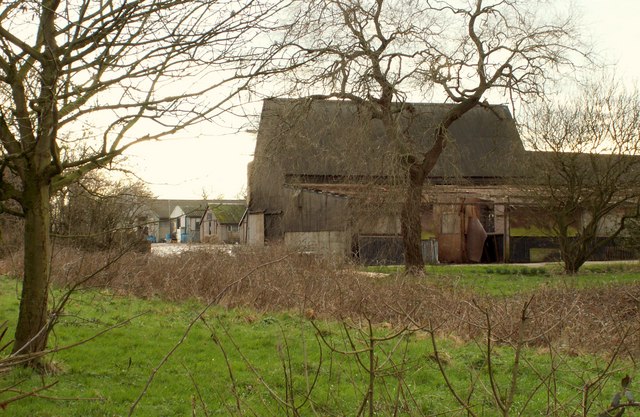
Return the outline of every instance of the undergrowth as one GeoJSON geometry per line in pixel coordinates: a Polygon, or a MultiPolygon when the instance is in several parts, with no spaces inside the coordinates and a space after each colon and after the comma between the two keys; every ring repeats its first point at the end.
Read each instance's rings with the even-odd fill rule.
{"type": "MultiPolygon", "coordinates": [[[[367,374],[353,357],[338,352],[366,349],[366,320],[356,319],[310,321],[303,312],[261,312],[245,308],[227,309],[219,306],[211,309],[194,327],[183,344],[161,369],[135,411],[136,416],[218,415],[286,416],[284,409],[272,396],[295,395],[302,415],[340,416],[354,414],[368,387],[367,374]],[[303,402],[314,380],[311,401],[303,402]]],[[[55,373],[38,376],[27,370],[18,370],[0,377],[0,384],[17,386],[21,390],[30,390],[46,384],[58,383],[40,395],[9,405],[5,411],[12,416],[75,416],[126,415],[161,359],[182,336],[186,327],[204,306],[198,301],[170,302],[119,295],[107,290],[91,290],[80,295],[61,321],[51,340],[52,345],[64,345],[90,336],[105,326],[136,316],[131,322],[94,341],[49,357],[55,373]]],[[[375,406],[379,415],[392,415],[395,397],[404,395],[402,415],[462,415],[443,384],[428,331],[414,328],[401,336],[376,344],[376,363],[381,364],[375,406]]],[[[515,398],[537,414],[557,406],[549,402],[548,393],[542,391],[528,399],[540,382],[540,373],[551,368],[551,362],[561,362],[563,373],[555,377],[556,400],[568,408],[579,403],[580,387],[607,367],[607,355],[562,355],[544,346],[529,346],[522,354],[532,366],[521,371],[521,393],[515,398]]],[[[487,360],[479,338],[470,343],[438,330],[437,340],[440,360],[455,387],[465,391],[475,378],[489,384],[486,375],[487,360]]],[[[507,344],[499,344],[492,355],[497,383],[507,386],[513,362],[513,349],[507,344]]],[[[15,282],[4,277],[0,282],[0,311],[11,318],[17,311],[17,300],[10,295],[15,282]]],[[[605,408],[617,381],[630,369],[628,360],[622,359],[623,368],[617,368],[606,377],[612,381],[603,388],[602,398],[594,404],[594,409],[605,408]]],[[[472,396],[478,416],[495,416],[490,392],[478,389],[472,396]]],[[[373,335],[383,338],[398,331],[398,327],[386,322],[373,325],[373,335]]]]}
{"type": "MultiPolygon", "coordinates": [[[[116,323],[136,318],[97,340],[49,357],[55,374],[40,378],[22,370],[3,376],[1,388],[15,384],[22,393],[56,380],[59,384],[36,397],[10,405],[17,415],[125,415],[151,374],[206,303],[216,301],[160,370],[142,399],[135,415],[285,415],[296,410],[303,415],[355,415],[354,404],[367,404],[369,380],[380,384],[372,403],[381,415],[393,415],[393,407],[402,404],[400,415],[431,415],[457,409],[441,374],[447,374],[458,390],[469,390],[480,415],[495,416],[495,396],[484,388],[491,385],[487,371],[491,357],[495,381],[508,387],[516,348],[521,345],[528,364],[522,371],[522,392],[514,397],[514,407],[526,406],[539,411],[555,409],[558,416],[570,415],[557,404],[577,404],[582,387],[595,375],[604,375],[593,400],[595,409],[604,409],[616,387],[605,383],[633,370],[640,350],[640,288],[633,265],[588,268],[580,277],[561,277],[550,267],[528,269],[518,266],[431,267],[426,277],[376,273],[329,258],[289,252],[280,247],[260,249],[239,248],[232,252],[191,251],[173,256],[130,254],[110,265],[110,253],[88,253],[67,249],[57,252],[52,269],[54,307],[64,288],[84,277],[91,276],[67,305],[50,341],[58,346],[78,341],[116,323]],[[563,372],[553,371],[556,404],[549,404],[549,375],[540,391],[541,374],[562,365],[563,372]],[[371,363],[383,365],[371,376],[361,364],[369,362],[361,354],[372,355],[371,363]],[[495,345],[490,355],[485,354],[488,339],[495,345]],[[612,356],[620,367],[606,368],[612,356]],[[433,342],[442,347],[437,356],[433,342]]],[[[17,318],[20,265],[5,261],[1,271],[19,278],[0,278],[0,316],[17,318]]]]}

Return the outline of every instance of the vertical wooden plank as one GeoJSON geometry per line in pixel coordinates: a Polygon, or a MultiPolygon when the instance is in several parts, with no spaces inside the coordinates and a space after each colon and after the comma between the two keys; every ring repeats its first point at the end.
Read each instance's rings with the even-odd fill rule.
{"type": "Polygon", "coordinates": [[[503,219],[504,223],[503,244],[503,262],[507,264],[510,260],[510,214],[508,198],[507,197],[507,201],[504,205],[504,215],[503,219]]]}

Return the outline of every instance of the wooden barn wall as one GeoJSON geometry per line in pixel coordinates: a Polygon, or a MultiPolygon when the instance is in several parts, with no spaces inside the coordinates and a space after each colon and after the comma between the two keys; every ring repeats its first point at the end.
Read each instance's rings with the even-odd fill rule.
{"type": "Polygon", "coordinates": [[[283,230],[287,232],[346,231],[349,227],[349,213],[346,197],[324,193],[320,193],[308,190],[292,189],[286,189],[286,203],[283,215],[283,230]]]}
{"type": "Polygon", "coordinates": [[[246,228],[244,232],[246,235],[246,242],[250,245],[263,245],[265,241],[265,217],[264,213],[249,213],[246,221],[243,225],[243,228],[246,228]]]}

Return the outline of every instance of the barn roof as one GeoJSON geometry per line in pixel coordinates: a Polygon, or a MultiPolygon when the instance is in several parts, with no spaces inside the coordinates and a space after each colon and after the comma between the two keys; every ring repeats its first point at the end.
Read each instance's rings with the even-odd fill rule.
{"type": "MultiPolygon", "coordinates": [[[[269,99],[264,101],[254,160],[258,170],[261,163],[273,167],[275,163],[286,177],[308,177],[308,181],[317,181],[322,177],[395,176],[400,168],[399,159],[401,153],[427,152],[433,142],[434,130],[444,114],[451,108],[454,104],[412,103],[412,116],[403,118],[402,123],[411,138],[415,138],[415,142],[395,144],[387,138],[381,122],[372,118],[366,108],[349,101],[293,99],[269,99]]],[[[431,174],[430,178],[497,178],[518,175],[516,160],[525,153],[515,122],[506,106],[476,106],[449,127],[450,141],[438,164],[431,174]]]]}

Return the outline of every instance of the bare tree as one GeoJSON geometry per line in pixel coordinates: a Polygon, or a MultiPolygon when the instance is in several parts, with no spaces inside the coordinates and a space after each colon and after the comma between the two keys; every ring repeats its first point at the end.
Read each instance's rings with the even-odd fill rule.
{"type": "Polygon", "coordinates": [[[268,72],[269,59],[259,59],[258,54],[268,54],[266,48],[249,47],[272,17],[276,9],[262,1],[252,0],[210,2],[194,0],[103,1],[75,0],[63,2],[58,0],[2,2],[0,9],[0,130],[2,179],[9,173],[17,180],[0,182],[2,210],[25,218],[24,279],[14,352],[26,353],[42,351],[46,344],[48,328],[47,305],[50,265],[50,199],[52,194],[94,169],[108,165],[133,144],[161,139],[178,131],[218,116],[233,104],[233,97],[247,85],[251,76],[268,72]],[[17,202],[17,209],[3,202],[17,202]]]}
{"type": "Polygon", "coordinates": [[[559,67],[571,65],[571,57],[575,52],[576,38],[570,17],[545,19],[533,12],[540,4],[529,6],[518,0],[484,1],[342,0],[314,0],[301,2],[294,22],[284,37],[288,58],[299,68],[289,73],[288,81],[296,93],[317,99],[333,99],[350,100],[358,104],[383,124],[388,141],[394,144],[405,190],[401,218],[406,267],[410,272],[422,271],[420,215],[423,186],[447,144],[449,127],[473,107],[487,105],[487,93],[496,90],[514,100],[518,97],[543,94],[543,85],[559,67]],[[409,134],[413,108],[408,101],[411,96],[421,97],[428,92],[439,94],[455,105],[429,130],[417,137],[409,134]]]}
{"type": "Polygon", "coordinates": [[[61,190],[52,200],[52,233],[57,242],[86,249],[102,250],[138,243],[138,249],[149,249],[146,239],[148,228],[147,220],[149,201],[154,197],[145,184],[139,180],[118,179],[110,178],[103,172],[93,171],[61,190]]]}
{"type": "Polygon", "coordinates": [[[566,273],[573,274],[597,251],[621,236],[630,219],[640,217],[640,95],[639,91],[626,91],[616,83],[604,81],[597,83],[588,83],[579,94],[560,103],[540,103],[531,110],[523,129],[529,147],[535,150],[528,159],[532,176],[528,191],[535,199],[535,205],[543,214],[544,224],[558,240],[566,273]]]}

